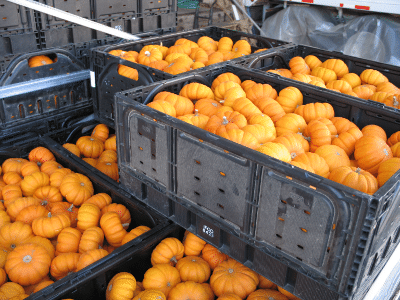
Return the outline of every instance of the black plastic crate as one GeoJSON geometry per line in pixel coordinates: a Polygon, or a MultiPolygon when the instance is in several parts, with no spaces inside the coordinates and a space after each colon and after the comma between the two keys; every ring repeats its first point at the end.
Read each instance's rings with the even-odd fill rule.
{"type": "Polygon", "coordinates": [[[102,0],[94,0],[92,9],[93,19],[98,21],[101,19],[107,19],[111,17],[119,17],[127,15],[135,15],[138,11],[138,0],[126,1],[121,0],[117,1],[111,1],[113,2],[102,0]]]}
{"type": "Polygon", "coordinates": [[[124,251],[120,251],[117,256],[115,255],[105,263],[101,264],[93,263],[93,267],[84,272],[79,276],[72,278],[66,277],[46,288],[32,295],[26,299],[39,300],[44,299],[48,300],[67,299],[65,298],[95,300],[105,299],[107,285],[114,275],[120,272],[128,272],[132,274],[138,282],[142,282],[144,273],[152,266],[150,260],[151,253],[156,246],[165,238],[170,237],[183,238],[183,229],[176,225],[171,224],[166,226],[153,235],[142,241],[136,242],[124,251]],[[61,284],[57,285],[58,282],[61,284]]]}
{"type": "Polygon", "coordinates": [[[27,33],[18,34],[10,35],[4,35],[0,36],[0,72],[7,67],[9,61],[13,59],[16,55],[27,52],[27,49],[31,50],[35,49],[37,50],[41,49],[40,41],[38,32],[31,32],[27,33]]]}
{"type": "MultiPolygon", "coordinates": [[[[17,142],[18,136],[12,146],[2,145],[0,151],[0,157],[2,161],[10,157],[27,157],[29,151],[36,147],[41,146],[45,147],[53,153],[59,163],[75,172],[86,175],[91,181],[93,185],[95,193],[106,193],[110,195],[115,203],[119,203],[124,205],[129,209],[132,221],[128,229],[128,231],[140,225],[149,226],[151,230],[128,243],[118,248],[104,258],[92,264],[80,271],[69,275],[37,293],[31,295],[28,299],[60,299],[56,294],[50,297],[50,294],[74,288],[85,279],[92,278],[88,275],[96,273],[94,270],[111,267],[117,262],[125,264],[121,257],[126,257],[127,253],[131,253],[140,249],[142,244],[146,245],[147,240],[154,241],[153,236],[157,236],[167,228],[169,223],[168,220],[152,209],[146,206],[120,188],[120,186],[115,182],[104,180],[102,174],[98,171],[89,170],[84,166],[76,162],[73,155],[50,137],[35,137],[31,134],[32,138],[22,137],[17,142]]],[[[54,135],[57,139],[62,139],[66,131],[61,131],[54,135]]]]}
{"type": "Polygon", "coordinates": [[[245,68],[228,65],[224,67],[201,71],[196,75],[188,75],[116,94],[115,99],[116,124],[120,173],[120,182],[135,195],[173,220],[186,217],[175,210],[176,205],[185,206],[194,214],[199,211],[218,226],[197,227],[197,232],[214,232],[221,228],[227,228],[244,242],[242,257],[247,257],[249,246],[254,260],[253,269],[303,299],[361,299],[390,256],[399,241],[400,223],[397,217],[399,210],[400,171],[372,196],[360,192],[316,175],[307,172],[192,126],[145,106],[157,92],[166,91],[177,93],[188,82],[196,81],[210,85],[214,78],[223,72],[232,72],[244,80],[250,79],[257,82],[270,83],[278,92],[288,86],[296,86],[304,94],[304,103],[317,102],[328,102],[334,107],[336,116],[346,117],[361,128],[368,124],[376,124],[384,128],[388,135],[400,129],[397,110],[382,110],[381,106],[363,101],[353,101],[351,97],[344,97],[340,94],[306,85],[299,82],[251,71],[245,68]],[[284,209],[284,229],[276,224],[279,210],[284,209]],[[163,204],[150,198],[161,193],[165,195],[163,204]],[[307,229],[308,233],[302,235],[299,227],[307,229]],[[281,200],[288,203],[284,208],[281,200]],[[272,271],[267,266],[273,266],[272,271]],[[276,233],[280,234],[279,241],[276,233]]]}
{"type": "Polygon", "coordinates": [[[36,31],[35,18],[34,20],[33,10],[24,7],[4,0],[0,0],[0,36],[7,34],[17,34],[36,31]]]}
{"type": "Polygon", "coordinates": [[[77,59],[68,52],[60,49],[40,51],[19,56],[13,60],[0,80],[0,128],[2,137],[13,135],[31,130],[35,130],[40,133],[45,133],[59,128],[66,117],[80,116],[90,114],[93,110],[93,103],[90,91],[90,74],[77,59]],[[55,63],[34,68],[28,66],[29,58],[38,55],[47,55],[53,59],[58,58],[55,63]]]}
{"type": "MultiPolygon", "coordinates": [[[[164,46],[171,47],[179,38],[186,38],[197,42],[200,37],[207,36],[218,40],[224,36],[229,37],[235,42],[246,37],[257,44],[252,50],[266,47],[271,48],[279,47],[288,43],[254,35],[216,27],[208,27],[199,29],[169,34],[165,34],[161,36],[110,46],[99,47],[91,50],[91,71],[94,72],[95,80],[94,92],[96,101],[95,106],[95,112],[99,119],[109,124],[113,124],[114,120],[113,111],[113,97],[115,93],[129,89],[133,86],[143,85],[133,80],[118,74],[117,69],[118,65],[121,64],[137,69],[139,73],[139,80],[151,78],[152,81],[159,81],[176,77],[181,75],[172,75],[165,72],[119,58],[107,53],[115,49],[121,49],[127,51],[140,51],[145,45],[162,43],[164,46]]],[[[228,62],[224,62],[204,68],[207,69],[217,66],[223,67],[228,62]]],[[[243,58],[232,59],[231,62],[243,62],[243,58]]],[[[148,23],[154,25],[156,21],[151,19],[146,19],[148,23]]],[[[197,70],[184,73],[186,74],[195,74],[197,70]]],[[[256,54],[252,54],[247,57],[257,57],[256,54]]],[[[166,14],[164,18],[170,18],[170,14],[166,14]]],[[[157,18],[164,15],[153,15],[157,18]]],[[[267,52],[276,50],[272,49],[267,52]]]]}
{"type": "Polygon", "coordinates": [[[147,1],[140,1],[138,2],[139,6],[139,11],[140,13],[153,12],[157,12],[161,10],[168,10],[174,12],[178,11],[177,10],[177,1],[175,0],[151,0],[147,1]]]}
{"type": "Polygon", "coordinates": [[[374,69],[380,72],[388,78],[390,82],[397,86],[400,86],[400,67],[381,63],[364,59],[343,54],[339,52],[330,51],[303,45],[293,45],[291,46],[282,47],[274,54],[261,53],[256,57],[247,60],[242,65],[254,70],[265,71],[273,69],[284,68],[290,69],[288,65],[289,61],[295,56],[299,56],[304,58],[309,55],[314,55],[320,59],[323,62],[328,59],[340,59],[344,61],[348,67],[350,73],[355,73],[359,75],[366,69],[374,69]]]}
{"type": "MultiPolygon", "coordinates": [[[[50,6],[86,19],[92,19],[91,12],[91,1],[77,0],[39,0],[40,3],[50,6]]],[[[35,12],[41,14],[42,28],[43,30],[49,26],[57,25],[61,26],[65,26],[65,24],[69,22],[59,18],[39,12],[35,12]]]]}

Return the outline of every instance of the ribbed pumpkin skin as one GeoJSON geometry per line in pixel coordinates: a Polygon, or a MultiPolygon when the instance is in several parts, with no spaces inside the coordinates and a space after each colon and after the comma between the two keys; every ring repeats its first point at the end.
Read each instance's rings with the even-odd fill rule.
{"type": "Polygon", "coordinates": [[[289,300],[289,298],[284,295],[280,292],[276,290],[266,289],[260,289],[251,293],[247,298],[247,300],[289,300]]]}
{"type": "Polygon", "coordinates": [[[335,72],[329,69],[321,67],[317,67],[312,70],[311,75],[318,77],[324,80],[325,84],[326,84],[330,81],[338,79],[337,78],[337,76],[335,72]]]}
{"type": "Polygon", "coordinates": [[[267,142],[256,149],[258,151],[262,153],[282,161],[286,162],[290,162],[291,160],[291,156],[288,149],[282,144],[278,143],[271,142],[267,142]]]}
{"type": "Polygon", "coordinates": [[[393,157],[392,152],[390,148],[381,138],[373,136],[368,136],[360,138],[355,144],[354,156],[360,168],[364,169],[374,175],[378,173],[379,164],[393,157]]]}
{"type": "Polygon", "coordinates": [[[101,228],[97,227],[92,227],[87,229],[83,232],[83,233],[81,238],[79,242],[79,253],[84,253],[87,251],[102,248],[104,240],[104,234],[101,228]]]}
{"type": "Polygon", "coordinates": [[[332,140],[332,144],[338,146],[344,150],[349,157],[354,151],[356,141],[362,137],[363,135],[361,131],[356,127],[355,127],[353,128],[352,128],[347,131],[340,133],[337,137],[332,140]]]}
{"type": "Polygon", "coordinates": [[[360,74],[360,78],[362,81],[362,82],[373,85],[379,85],[377,84],[388,82],[388,81],[387,77],[383,75],[383,74],[376,70],[370,69],[366,69],[360,74]]]}
{"type": "Polygon", "coordinates": [[[17,221],[16,222],[3,225],[0,229],[0,246],[9,251],[13,250],[17,246],[24,243],[34,236],[30,225],[17,221]]]}
{"type": "Polygon", "coordinates": [[[307,126],[307,124],[303,117],[297,114],[293,113],[290,113],[285,115],[281,118],[275,123],[276,131],[276,133],[278,137],[284,134],[291,133],[303,133],[304,130],[307,126]]]}
{"type": "Polygon", "coordinates": [[[70,253],[78,252],[79,246],[79,242],[82,236],[81,232],[77,229],[69,227],[67,227],[61,231],[57,238],[56,251],[59,253],[65,253],[72,252],[70,253]]]}
{"type": "Polygon", "coordinates": [[[113,277],[108,284],[106,292],[106,300],[130,300],[134,297],[134,293],[136,289],[136,281],[135,277],[131,274],[127,272],[120,272],[113,277]]]}
{"type": "Polygon", "coordinates": [[[198,300],[206,300],[209,296],[207,292],[201,284],[191,281],[185,281],[187,282],[182,282],[177,284],[174,288],[172,288],[168,296],[168,300],[185,300],[189,299],[198,300]]]}
{"type": "Polygon", "coordinates": [[[166,238],[159,243],[153,251],[151,255],[151,262],[153,266],[157,264],[163,264],[168,263],[173,266],[183,257],[184,253],[184,247],[181,241],[175,238],[169,237],[171,238],[166,238]]]}
{"type": "Polygon", "coordinates": [[[53,238],[57,236],[65,228],[70,227],[71,223],[71,219],[67,213],[61,213],[57,215],[52,215],[49,212],[48,216],[39,218],[40,219],[35,219],[32,223],[32,229],[34,234],[37,235],[48,238],[53,238]]]}
{"type": "Polygon", "coordinates": [[[76,267],[76,271],[79,271],[89,265],[99,260],[108,255],[108,253],[106,250],[102,249],[96,249],[85,252],[81,255],[79,259],[76,267]]]}
{"type": "Polygon", "coordinates": [[[226,293],[234,293],[243,299],[247,296],[252,292],[255,291],[259,281],[257,274],[248,268],[243,265],[232,259],[228,259],[227,261],[222,262],[215,268],[211,277],[210,278],[210,284],[216,296],[220,296],[226,293]]]}
{"type": "Polygon", "coordinates": [[[228,256],[225,254],[221,252],[216,248],[209,244],[206,244],[203,249],[202,252],[202,258],[206,261],[207,261],[213,271],[222,261],[228,260],[228,256]]]}
{"type": "Polygon", "coordinates": [[[53,277],[57,280],[58,280],[66,276],[71,272],[75,272],[77,264],[81,255],[80,253],[61,253],[51,261],[50,272],[53,277]]]}
{"type": "Polygon", "coordinates": [[[338,78],[340,78],[349,73],[349,70],[347,65],[342,60],[338,59],[328,59],[321,64],[321,67],[323,67],[331,70],[335,72],[338,78]]]}
{"type": "Polygon", "coordinates": [[[77,173],[73,173],[71,174],[67,174],[65,177],[64,176],[60,185],[60,190],[61,194],[65,197],[68,202],[75,205],[75,206],[79,206],[93,195],[94,191],[93,186],[89,178],[84,175],[77,173]]]}
{"type": "Polygon", "coordinates": [[[298,57],[293,57],[289,62],[290,71],[294,74],[296,73],[307,74],[307,75],[311,74],[311,71],[309,66],[307,65],[305,60],[301,57],[297,56],[298,57]]]}
{"type": "Polygon", "coordinates": [[[43,277],[48,274],[51,262],[51,259],[46,249],[38,245],[32,244],[24,244],[16,247],[13,251],[9,253],[5,266],[5,269],[10,279],[11,280],[24,286],[34,284],[40,282],[43,277]]]}
{"type": "Polygon", "coordinates": [[[378,170],[377,180],[378,180],[379,187],[383,186],[390,177],[394,175],[400,168],[400,158],[396,157],[387,160],[381,163],[378,170]]]}
{"type": "Polygon", "coordinates": [[[142,282],[145,290],[150,289],[155,289],[161,291],[167,297],[172,288],[181,282],[179,271],[174,267],[169,264],[157,264],[152,267],[145,272],[144,277],[142,282]]]}
{"type": "Polygon", "coordinates": [[[211,271],[210,267],[206,261],[199,257],[195,256],[186,256],[178,261],[176,267],[180,273],[181,281],[193,281],[199,283],[203,283],[207,281],[210,277],[211,271]]]}
{"type": "Polygon", "coordinates": [[[228,72],[220,75],[215,78],[211,86],[211,90],[214,91],[217,86],[221,83],[227,81],[233,81],[239,83],[237,84],[241,84],[241,81],[239,77],[232,73],[228,72]]]}
{"type": "Polygon", "coordinates": [[[297,107],[294,114],[298,114],[303,117],[307,124],[308,123],[314,119],[325,118],[330,119],[334,117],[334,111],[332,106],[328,103],[321,103],[317,102],[315,103],[311,103],[297,107]]]}
{"type": "Polygon", "coordinates": [[[206,244],[206,242],[192,233],[188,231],[185,235],[183,242],[184,250],[184,254],[187,256],[196,256],[200,255],[201,251],[202,251],[206,244]]]}
{"type": "Polygon", "coordinates": [[[207,86],[203,84],[197,83],[189,83],[182,88],[179,94],[181,96],[188,98],[193,101],[194,100],[204,99],[206,98],[210,99],[214,99],[214,94],[212,90],[207,86]]]}
{"type": "Polygon", "coordinates": [[[335,169],[330,173],[329,178],[334,181],[371,195],[375,193],[378,189],[378,182],[376,178],[371,174],[359,168],[352,167],[348,166],[343,166],[335,169]]]}
{"type": "Polygon", "coordinates": [[[320,147],[314,152],[324,158],[326,162],[329,166],[329,171],[331,172],[336,168],[342,166],[350,166],[350,160],[344,150],[337,146],[333,145],[324,145],[320,147]]]}
{"type": "Polygon", "coordinates": [[[322,64],[321,60],[317,57],[313,55],[309,55],[304,58],[304,59],[307,64],[310,68],[312,70],[317,67],[321,65],[322,64]]]}

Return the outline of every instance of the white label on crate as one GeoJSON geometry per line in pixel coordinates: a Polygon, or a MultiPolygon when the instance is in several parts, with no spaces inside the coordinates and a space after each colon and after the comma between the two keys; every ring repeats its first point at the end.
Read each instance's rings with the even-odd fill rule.
{"type": "Polygon", "coordinates": [[[95,83],[95,73],[92,71],[90,71],[90,77],[91,87],[95,88],[96,84],[95,83]]]}
{"type": "Polygon", "coordinates": [[[204,233],[213,238],[214,236],[214,230],[205,225],[203,225],[203,233],[204,233]]]}

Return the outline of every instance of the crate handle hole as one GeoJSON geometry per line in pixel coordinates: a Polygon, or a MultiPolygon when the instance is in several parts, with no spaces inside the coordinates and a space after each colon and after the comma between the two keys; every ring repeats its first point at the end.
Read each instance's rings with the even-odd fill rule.
{"type": "Polygon", "coordinates": [[[226,174],[222,172],[219,172],[221,176],[226,176],[226,174]]]}
{"type": "Polygon", "coordinates": [[[24,73],[23,76],[24,76],[28,75],[24,73]]]}
{"type": "Polygon", "coordinates": [[[200,178],[196,176],[194,176],[195,179],[199,181],[200,181],[200,178]]]}
{"type": "Polygon", "coordinates": [[[327,248],[327,253],[331,252],[330,251],[330,247],[327,248]]]}
{"type": "Polygon", "coordinates": [[[201,196],[199,195],[201,194],[196,191],[194,191],[194,194],[198,196],[201,196]]]}
{"type": "Polygon", "coordinates": [[[279,217],[278,216],[278,220],[281,221],[285,221],[283,218],[279,217]]]}
{"type": "Polygon", "coordinates": [[[302,261],[302,259],[298,257],[295,258],[298,259],[300,261],[302,261]]]}
{"type": "Polygon", "coordinates": [[[157,172],[155,168],[153,168],[151,169],[155,172],[157,172]]]}
{"type": "Polygon", "coordinates": [[[286,204],[288,203],[284,200],[281,200],[282,203],[286,204]]]}
{"type": "Polygon", "coordinates": [[[304,210],[304,213],[308,215],[312,215],[310,214],[312,213],[306,210],[304,210]]]}
{"type": "Polygon", "coordinates": [[[143,134],[140,132],[137,133],[141,136],[143,134]]]}
{"type": "Polygon", "coordinates": [[[309,232],[304,228],[300,227],[301,230],[306,233],[309,232]]]}
{"type": "Polygon", "coordinates": [[[139,148],[138,146],[139,150],[143,151],[143,148],[139,146],[139,148]]]}
{"type": "Polygon", "coordinates": [[[142,163],[144,162],[140,161],[141,164],[144,164],[142,163]]]}
{"type": "Polygon", "coordinates": [[[201,165],[201,162],[197,160],[195,160],[195,163],[199,165],[201,165]]]}
{"type": "Polygon", "coordinates": [[[219,188],[219,190],[221,193],[225,193],[225,191],[224,190],[219,188]]]}
{"type": "Polygon", "coordinates": [[[36,71],[37,75],[39,72],[40,71],[36,71]]]}
{"type": "Polygon", "coordinates": [[[224,206],[218,203],[217,202],[218,207],[222,208],[223,210],[224,208],[224,206]]]}
{"type": "Polygon", "coordinates": [[[282,238],[282,236],[278,234],[275,235],[279,238],[282,238]]]}
{"type": "Polygon", "coordinates": [[[299,245],[297,245],[297,247],[303,250],[305,248],[303,246],[299,245]]]}

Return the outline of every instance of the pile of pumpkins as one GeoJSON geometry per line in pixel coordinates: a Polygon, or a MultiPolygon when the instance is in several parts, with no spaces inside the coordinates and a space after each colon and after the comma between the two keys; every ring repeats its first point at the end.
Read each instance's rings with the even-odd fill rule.
{"type": "Polygon", "coordinates": [[[387,77],[377,70],[369,69],[364,70],[361,74],[350,73],[348,67],[344,61],[339,59],[328,59],[323,62],[317,57],[313,55],[309,55],[304,58],[297,56],[292,58],[289,62],[290,69],[281,69],[269,70],[266,72],[271,72],[289,78],[303,82],[349,95],[366,100],[371,100],[379,102],[391,107],[400,108],[400,89],[392,83],[390,83],[387,77]]]}
{"type": "MultiPolygon", "coordinates": [[[[198,39],[197,43],[193,41],[183,38],[177,40],[174,45],[169,48],[161,45],[146,45],[139,52],[135,51],[113,50],[109,52],[109,54],[120,57],[126,60],[140,64],[163,71],[167,73],[175,75],[200,68],[251,54],[251,45],[245,40],[239,40],[235,43],[228,37],[222,37],[218,42],[207,36],[203,36],[198,39]]],[[[130,78],[134,80],[138,80],[138,74],[137,70],[123,65],[118,65],[118,73],[123,76],[130,78]]],[[[255,51],[254,53],[267,50],[266,47],[255,51]]]]}
{"type": "Polygon", "coordinates": [[[20,158],[10,158],[1,163],[0,172],[0,299],[23,299],[71,273],[76,272],[104,257],[117,248],[150,229],[145,226],[139,226],[127,233],[131,220],[130,211],[125,205],[112,202],[111,197],[105,193],[94,194],[93,184],[88,177],[64,167],[57,162],[52,152],[43,147],[37,147],[30,151],[28,159],[20,158]]]}
{"type": "Polygon", "coordinates": [[[71,143],[67,143],[63,144],[63,147],[75,155],[81,158],[86,162],[111,178],[119,182],[119,176],[117,160],[116,138],[115,134],[109,136],[109,128],[104,124],[97,124],[93,130],[90,136],[83,136],[78,139],[75,144],[71,143]]]}
{"type": "Polygon", "coordinates": [[[224,73],[215,78],[211,87],[195,82],[188,83],[180,90],[179,95],[164,91],[157,94],[148,106],[193,125],[262,153],[368,194],[374,194],[400,167],[400,131],[387,138],[385,131],[378,125],[368,125],[361,129],[355,124],[347,119],[335,116],[334,108],[328,103],[315,103],[303,104],[303,96],[299,89],[290,86],[278,92],[268,83],[257,83],[251,80],[243,81],[233,73],[224,73]]]}
{"type": "Polygon", "coordinates": [[[106,292],[106,300],[184,300],[189,299],[216,300],[240,300],[244,299],[251,300],[261,299],[280,300],[300,300],[287,291],[277,286],[272,282],[231,258],[193,234],[186,231],[183,242],[173,237],[164,238],[153,250],[151,256],[152,267],[145,272],[142,282],[137,282],[134,276],[128,272],[117,273],[108,284],[106,292]]]}

